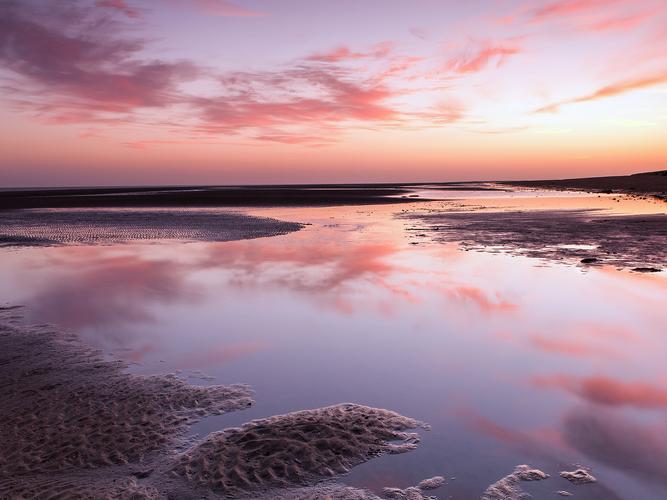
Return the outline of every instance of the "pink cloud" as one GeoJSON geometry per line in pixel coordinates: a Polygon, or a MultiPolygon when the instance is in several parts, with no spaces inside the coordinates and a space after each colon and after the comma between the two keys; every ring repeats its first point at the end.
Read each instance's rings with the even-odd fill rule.
{"type": "Polygon", "coordinates": [[[214,145],[220,143],[212,140],[203,140],[200,138],[191,138],[193,139],[180,140],[146,139],[125,142],[124,145],[134,149],[141,149],[139,150],[147,149],[154,146],[175,145],[195,145],[199,146],[204,145],[214,145]]]}
{"type": "Polygon", "coordinates": [[[170,2],[186,8],[197,10],[204,14],[209,15],[228,17],[254,17],[264,15],[264,13],[259,11],[244,7],[237,2],[226,0],[170,0],[170,2]]]}
{"type": "Polygon", "coordinates": [[[650,2],[639,3],[625,2],[621,0],[559,0],[540,7],[532,8],[527,5],[511,14],[496,19],[495,23],[501,25],[510,25],[524,18],[531,23],[558,22],[563,24],[573,31],[582,32],[596,32],[632,29],[657,12],[655,6],[650,6],[650,2]]]}
{"type": "Polygon", "coordinates": [[[417,56],[405,56],[396,58],[389,62],[388,66],[383,70],[373,77],[373,80],[377,82],[382,82],[393,77],[402,76],[409,70],[415,67],[419,63],[425,60],[423,57],[417,56]]]}
{"type": "MultiPolygon", "coordinates": [[[[160,109],[179,114],[168,122],[172,131],[186,133],[191,137],[238,136],[242,139],[319,147],[336,142],[343,131],[359,126],[367,129],[403,126],[435,126],[460,120],[464,116],[460,106],[449,106],[431,111],[401,110],[397,99],[411,92],[406,86],[406,73],[423,60],[418,56],[392,56],[393,42],[382,42],[366,50],[354,50],[346,46],[293,61],[285,68],[254,72],[234,72],[218,75],[187,60],[165,61],[141,57],[148,44],[145,40],[128,36],[130,25],[110,14],[120,13],[133,18],[135,13],[126,0],[100,0],[87,7],[76,4],[65,15],[55,7],[13,2],[0,3],[0,61],[12,76],[5,88],[5,98],[17,109],[30,112],[46,123],[114,125],[140,123],[152,126],[162,126],[141,111],[160,109]],[[185,84],[195,80],[218,86],[206,95],[193,95],[185,90],[185,84]],[[353,63],[358,60],[371,60],[374,64],[361,68],[353,63]]],[[[236,12],[230,2],[207,2],[196,4],[219,8],[229,13],[236,12]]],[[[168,139],[160,141],[130,141],[132,147],[177,143],[168,139]]]]}
{"type": "Polygon", "coordinates": [[[616,82],[600,88],[592,93],[556,102],[537,109],[535,113],[555,112],[565,105],[587,102],[618,95],[629,92],[667,83],[667,71],[643,77],[634,78],[616,82]]]}
{"type": "Polygon", "coordinates": [[[116,35],[122,26],[112,19],[100,15],[98,10],[72,7],[67,16],[57,16],[48,8],[10,2],[0,5],[0,60],[13,75],[22,97],[15,104],[21,107],[30,108],[48,116],[58,123],[101,120],[106,113],[128,114],[139,108],[162,107],[181,100],[178,90],[178,84],[193,79],[199,72],[193,64],[186,62],[143,61],[137,57],[145,42],[135,39],[124,39],[116,35]]]}
{"type": "Polygon", "coordinates": [[[391,42],[383,42],[376,45],[372,50],[364,52],[354,51],[347,46],[343,45],[326,52],[313,54],[306,59],[306,60],[324,62],[336,62],[359,59],[382,59],[387,57],[392,51],[394,44],[391,42]]]}
{"type": "Polygon", "coordinates": [[[446,69],[458,73],[472,73],[481,71],[487,67],[492,61],[496,60],[496,67],[500,67],[506,62],[508,58],[521,52],[521,50],[517,45],[510,43],[506,44],[489,42],[483,42],[481,46],[473,50],[450,59],[445,64],[446,69]]]}
{"type": "Polygon", "coordinates": [[[585,22],[580,25],[579,29],[597,32],[603,31],[620,30],[628,30],[634,28],[652,16],[653,11],[646,11],[646,12],[624,15],[611,16],[604,19],[585,22]]]}
{"type": "MultiPolygon", "coordinates": [[[[263,141],[322,146],[332,143],[340,125],[350,126],[350,122],[381,123],[400,122],[404,117],[386,102],[400,93],[385,86],[384,81],[405,71],[417,62],[416,58],[392,59],[387,67],[365,77],[358,70],[340,65],[344,61],[357,58],[384,59],[393,47],[389,42],[378,44],[368,51],[356,52],[346,48],[296,61],[285,70],[257,72],[233,72],[219,77],[221,91],[218,97],[186,96],[180,89],[181,84],[202,76],[203,71],[188,61],[143,61],[138,57],[145,46],[144,41],[119,38],[120,25],[109,21],[109,28],[89,33],[87,27],[97,13],[83,10],[62,27],[27,9],[11,8],[5,36],[0,42],[9,48],[3,54],[3,59],[20,80],[21,102],[14,102],[15,106],[36,111],[47,120],[58,124],[100,122],[111,124],[134,120],[135,111],[145,108],[165,108],[179,103],[189,125],[177,125],[199,135],[244,135],[263,141]],[[46,51],[52,55],[48,60],[40,56],[46,51]],[[20,39],[19,49],[14,48],[15,39],[20,39]]],[[[145,146],[140,140],[132,146],[145,146]]]]}
{"type": "Polygon", "coordinates": [[[256,136],[256,139],[263,141],[275,142],[278,143],[295,145],[322,146],[326,146],[335,142],[335,139],[331,137],[312,135],[301,134],[273,133],[268,132],[262,135],[256,136]]]}
{"type": "Polygon", "coordinates": [[[193,98],[191,103],[200,113],[201,121],[200,130],[209,133],[239,133],[249,129],[256,132],[256,137],[303,142],[302,137],[312,138],[311,127],[320,130],[329,128],[343,122],[353,121],[370,122],[384,122],[401,119],[400,114],[385,103],[394,95],[390,89],[378,83],[353,81],[349,71],[340,67],[326,68],[304,62],[282,72],[234,73],[220,80],[226,93],[216,98],[193,98]],[[308,127],[308,130],[291,133],[284,132],[291,127],[308,127]],[[298,95],[294,96],[295,89],[299,89],[298,95]]]}
{"type": "Polygon", "coordinates": [[[533,21],[546,21],[554,19],[560,19],[566,16],[577,14],[599,8],[604,8],[618,3],[621,0],[559,0],[540,7],[536,8],[529,12],[533,21]]]}
{"type": "Polygon", "coordinates": [[[139,12],[135,9],[131,7],[123,0],[97,0],[96,5],[99,7],[111,9],[115,10],[122,13],[130,18],[139,18],[139,12]]]}

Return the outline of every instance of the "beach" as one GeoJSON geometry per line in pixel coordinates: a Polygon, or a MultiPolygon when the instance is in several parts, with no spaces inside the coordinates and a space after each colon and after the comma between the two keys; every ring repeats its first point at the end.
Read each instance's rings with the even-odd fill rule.
{"type": "MultiPolygon", "coordinates": [[[[664,292],[664,207],[657,202],[555,191],[509,190],[484,184],[477,187],[413,185],[386,204],[356,200],[354,204],[214,207],[91,207],[10,209],[0,214],[0,230],[4,244],[1,327],[2,431],[8,440],[0,461],[0,494],[10,497],[56,494],[117,498],[427,498],[433,495],[494,499],[585,492],[586,498],[650,498],[661,486],[661,469],[625,472],[626,458],[648,446],[641,423],[614,411],[618,404],[595,391],[621,391],[624,383],[611,378],[630,353],[625,342],[641,346],[659,333],[659,298],[664,292]],[[547,330],[554,296],[537,282],[589,288],[586,308],[554,331],[547,330]],[[506,428],[490,418],[506,419],[516,390],[535,401],[547,396],[558,410],[535,421],[528,419],[518,428],[506,428]],[[618,455],[606,456],[578,433],[591,424],[608,440],[618,425],[637,436],[633,442],[617,442],[618,455]],[[517,349],[562,371],[571,362],[594,369],[589,376],[541,373],[530,366],[508,368],[517,349]],[[626,305],[613,327],[597,311],[598,286],[626,305]],[[486,357],[488,366],[463,383],[457,358],[476,364],[486,357]],[[569,481],[566,475],[581,463],[596,481],[569,481]],[[485,409],[484,379],[503,398],[485,409]],[[519,288],[511,276],[518,272],[534,277],[519,288]],[[552,429],[544,436],[529,429],[539,425],[552,429]],[[567,393],[583,400],[569,408],[567,393]],[[491,382],[501,370],[508,382],[491,382]],[[566,413],[563,427],[552,417],[566,413]],[[627,304],[628,286],[636,298],[627,304]],[[523,377],[531,383],[515,385],[523,377]]],[[[659,399],[636,404],[659,409],[659,399]]],[[[563,304],[577,298],[558,295],[563,304]]]]}

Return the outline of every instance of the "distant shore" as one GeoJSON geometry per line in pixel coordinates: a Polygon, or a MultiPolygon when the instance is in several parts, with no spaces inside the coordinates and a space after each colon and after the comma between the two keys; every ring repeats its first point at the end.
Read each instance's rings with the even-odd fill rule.
{"type": "Polygon", "coordinates": [[[605,193],[616,193],[655,197],[667,202],[667,170],[652,172],[640,173],[623,176],[616,176],[581,178],[552,180],[508,181],[504,181],[499,184],[512,186],[541,188],[563,190],[581,190],[605,193]]]}
{"type": "Polygon", "coordinates": [[[0,209],[45,208],[185,207],[264,206],[307,206],[362,205],[396,203],[416,201],[408,196],[412,192],[401,185],[364,185],[226,186],[134,187],[93,188],[21,189],[4,191],[0,196],[0,209]]]}
{"type": "Polygon", "coordinates": [[[0,191],[0,210],[35,208],[70,208],[213,207],[328,206],[390,204],[430,201],[415,194],[415,189],[426,187],[435,190],[468,190],[491,191],[503,188],[483,186],[489,184],[512,187],[528,187],[561,190],[582,190],[603,193],[618,193],[654,197],[667,201],[667,170],[629,175],[551,180],[409,183],[347,184],[275,185],[251,186],[151,186],[127,187],[40,188],[10,189],[0,191]]]}

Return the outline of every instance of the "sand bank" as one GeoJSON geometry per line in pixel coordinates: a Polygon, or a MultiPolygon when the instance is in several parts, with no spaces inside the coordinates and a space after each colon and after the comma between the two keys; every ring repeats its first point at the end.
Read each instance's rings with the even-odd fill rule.
{"type": "Polygon", "coordinates": [[[414,202],[414,199],[406,199],[399,196],[410,194],[409,189],[397,184],[360,184],[358,185],[307,185],[273,186],[209,186],[89,188],[25,189],[3,190],[0,194],[0,210],[26,208],[94,208],[127,207],[217,207],[240,206],[307,206],[360,205],[414,202]]]}
{"type": "Polygon", "coordinates": [[[30,209],[0,211],[0,246],[42,246],[66,244],[107,244],[141,240],[160,240],[169,239],[207,241],[228,241],[273,236],[296,231],[302,228],[302,224],[261,217],[250,216],[240,213],[218,211],[165,209],[161,210],[134,210],[130,209],[110,210],[51,210],[30,209]]]}
{"type": "Polygon", "coordinates": [[[541,210],[500,212],[482,211],[451,211],[443,210],[408,216],[422,224],[417,228],[438,242],[460,242],[462,248],[493,252],[505,252],[554,261],[563,261],[580,265],[599,265],[603,264],[632,269],[641,272],[659,271],[667,265],[667,214],[637,215],[604,215],[594,210],[541,210]]]}

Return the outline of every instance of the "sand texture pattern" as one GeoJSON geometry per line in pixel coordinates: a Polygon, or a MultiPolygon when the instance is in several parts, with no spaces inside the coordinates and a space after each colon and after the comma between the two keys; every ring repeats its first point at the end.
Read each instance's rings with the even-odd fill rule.
{"type": "MultiPolygon", "coordinates": [[[[250,421],[242,426],[212,433],[198,441],[184,437],[189,426],[202,417],[243,409],[252,404],[250,388],[244,385],[194,387],[173,375],[141,376],[125,373],[123,363],[106,360],[100,353],[87,347],[75,336],[46,325],[23,326],[18,307],[0,307],[0,432],[4,439],[0,454],[0,498],[23,499],[214,499],[225,498],[274,500],[377,500],[381,498],[430,500],[430,491],[445,486],[446,480],[440,475],[406,488],[386,487],[380,495],[341,483],[341,479],[352,468],[378,456],[413,451],[421,440],[418,434],[409,430],[429,429],[427,424],[388,410],[347,403],[250,421]]],[[[524,465],[486,489],[483,500],[513,500],[525,497],[521,482],[546,479],[549,475],[524,465]]]]}
{"type": "Polygon", "coordinates": [[[306,410],[250,422],[239,428],[226,430],[212,435],[204,442],[182,457],[175,470],[190,481],[227,495],[271,488],[310,484],[348,472],[350,468],[385,453],[400,453],[414,449],[419,441],[418,434],[402,432],[407,429],[424,428],[425,424],[390,411],[349,404],[344,404],[313,410],[306,410]],[[389,441],[401,441],[394,445],[389,441]]]}
{"type": "Polygon", "coordinates": [[[447,242],[459,242],[465,249],[495,252],[505,252],[553,261],[592,265],[604,264],[646,272],[652,270],[659,271],[667,265],[667,215],[603,215],[593,210],[555,210],[498,212],[482,211],[452,212],[443,210],[409,217],[426,225],[421,229],[436,241],[447,242]]]}
{"type": "MultiPolygon", "coordinates": [[[[85,346],[75,337],[46,326],[20,326],[15,323],[15,309],[2,309],[0,315],[0,433],[4,437],[0,458],[0,498],[7,498],[9,492],[23,491],[30,498],[31,484],[46,484],[45,473],[74,473],[89,469],[147,463],[160,453],[172,448],[189,425],[204,415],[220,414],[249,407],[252,403],[250,387],[241,385],[200,387],[192,386],[173,376],[137,376],[124,373],[122,363],[105,360],[100,353],[85,346]]],[[[76,484],[75,478],[68,480],[51,481],[54,490],[64,488],[61,483],[76,484]]],[[[77,487],[89,488],[85,483],[77,487]]]]}
{"type": "MultiPolygon", "coordinates": [[[[415,449],[420,438],[406,429],[427,428],[426,424],[390,411],[351,404],[301,411],[250,422],[242,426],[211,434],[197,443],[185,440],[185,430],[201,417],[243,409],[252,404],[250,388],[244,385],[194,387],[173,375],[141,376],[126,373],[124,363],[106,360],[101,353],[85,346],[77,337],[47,325],[22,325],[18,307],[0,307],[0,433],[4,440],[0,453],[0,498],[193,499],[210,498],[338,499],[343,500],[378,499],[373,493],[337,482],[350,468],[383,454],[402,453],[415,449]]],[[[420,490],[442,485],[438,480],[430,480],[406,490],[407,498],[425,498],[420,490]]]]}
{"type": "Polygon", "coordinates": [[[67,244],[110,244],[141,240],[159,240],[228,241],[280,235],[299,230],[301,224],[225,211],[168,209],[156,210],[130,210],[126,209],[110,210],[29,210],[0,211],[0,246],[43,246],[67,244]]]}

